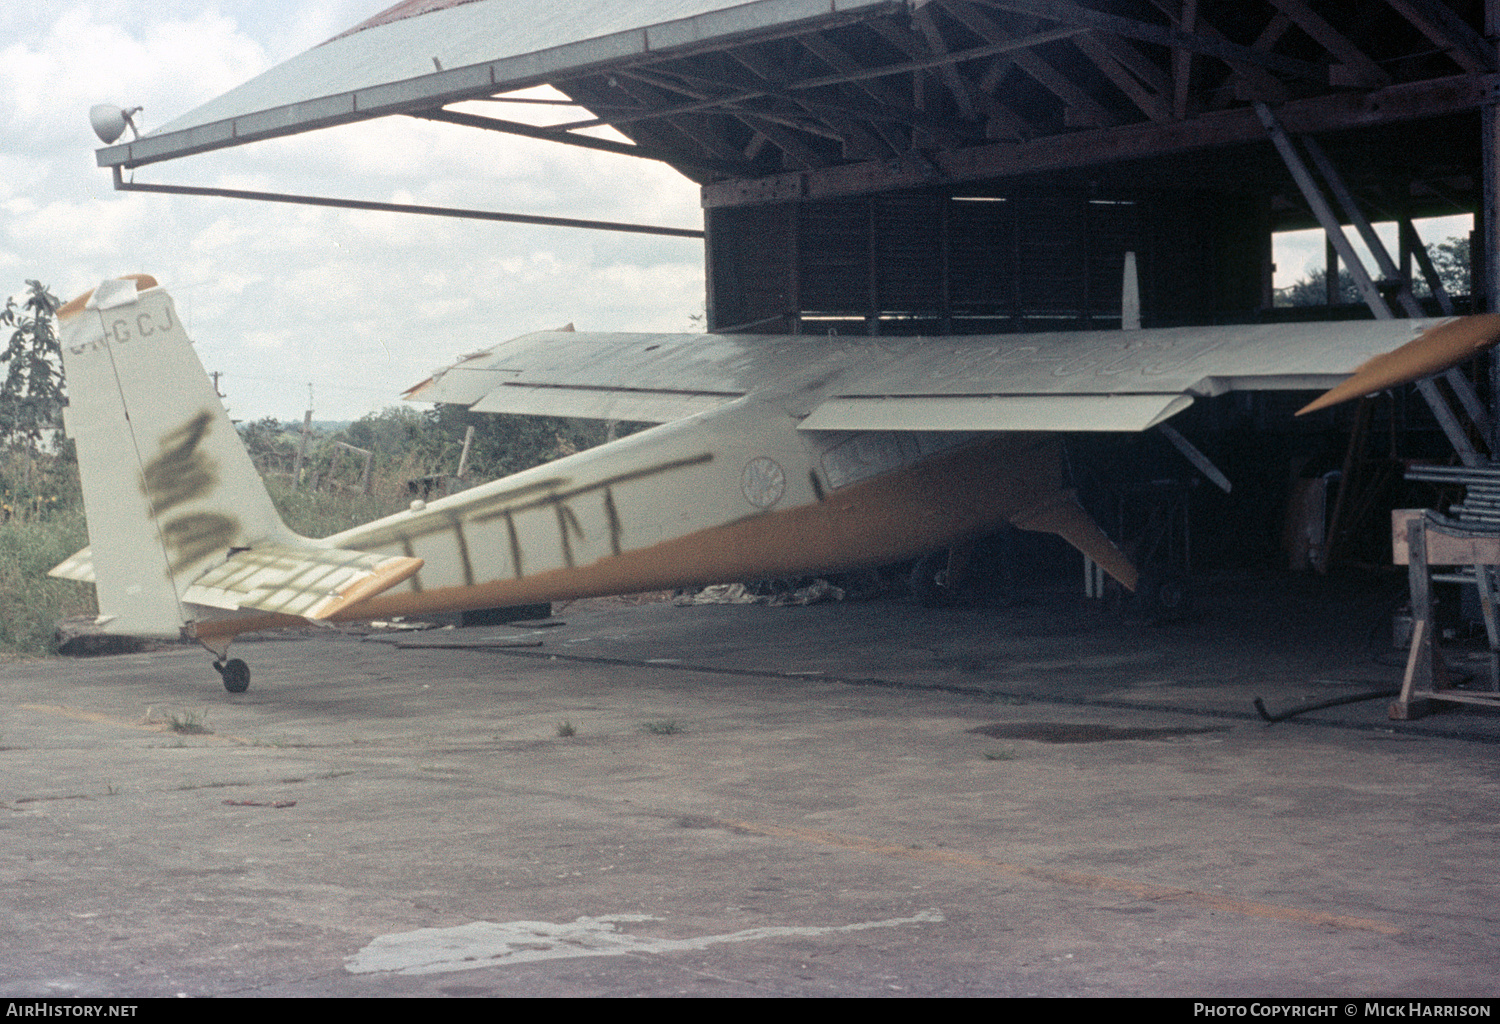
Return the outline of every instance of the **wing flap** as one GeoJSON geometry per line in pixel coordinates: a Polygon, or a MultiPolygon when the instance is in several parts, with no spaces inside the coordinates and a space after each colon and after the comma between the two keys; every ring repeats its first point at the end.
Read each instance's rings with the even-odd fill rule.
{"type": "Polygon", "coordinates": [[[1185,409],[1194,400],[1191,394],[1032,394],[1028,395],[943,395],[837,396],[824,402],[799,424],[802,430],[946,431],[1143,431],[1185,409]]]}
{"type": "Polygon", "coordinates": [[[325,619],[410,578],[424,565],[422,559],[326,548],[266,545],[234,552],[225,562],[199,577],[184,591],[183,599],[190,603],[231,610],[251,610],[295,615],[314,620],[325,619]]]}

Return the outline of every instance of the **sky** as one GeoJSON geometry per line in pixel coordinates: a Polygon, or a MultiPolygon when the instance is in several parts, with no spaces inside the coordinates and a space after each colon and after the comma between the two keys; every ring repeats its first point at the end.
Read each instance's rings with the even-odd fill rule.
{"type": "MultiPolygon", "coordinates": [[[[1325,236],[1321,228],[1275,234],[1273,238],[1274,287],[1283,288],[1310,277],[1316,272],[1326,272],[1327,261],[1325,236]]],[[[1472,214],[1416,219],[1413,225],[1420,240],[1430,248],[1453,237],[1467,237],[1474,226],[1472,214]]],[[[1398,227],[1394,221],[1377,223],[1373,225],[1392,261],[1399,260],[1398,227]]],[[[1353,227],[1345,227],[1345,233],[1351,245],[1372,277],[1378,279],[1377,263],[1353,227]]]]}
{"type": "MultiPolygon", "coordinates": [[[[20,293],[35,278],[65,301],[123,273],[151,273],[172,295],[207,370],[217,372],[233,418],[300,420],[310,401],[316,419],[347,420],[400,403],[400,392],[459,356],[521,334],[574,322],[580,330],[689,331],[704,306],[702,241],[294,206],[240,200],[114,192],[108,171],[96,167],[88,110],[98,102],[145,109],[135,119],[144,133],[390,6],[393,0],[48,1],[0,5],[0,295],[20,293]]],[[[697,186],[660,163],[404,118],[386,118],[142,167],[136,181],[199,185],[702,228],[697,186]]]]}
{"type": "MultiPolygon", "coordinates": [[[[171,292],[207,369],[216,372],[234,418],[300,420],[309,403],[317,420],[349,420],[399,403],[400,392],[457,357],[524,333],[574,323],[580,330],[689,331],[704,305],[702,241],[281,205],[229,199],[114,192],[108,172],[96,167],[88,111],[96,102],[144,108],[136,123],[146,132],[390,6],[392,0],[90,0],[0,4],[0,296],[19,293],[35,278],[65,301],[121,273],[150,273],[171,292]]],[[[404,118],[385,118],[148,166],[135,173],[136,181],[224,187],[702,228],[697,186],[660,163],[404,118]]],[[[1322,235],[1305,232],[1278,238],[1276,285],[1284,287],[1323,265],[1322,235]]],[[[1467,217],[1418,227],[1427,243],[1468,231],[1467,217]]],[[[545,108],[507,109],[518,121],[545,108]]]]}

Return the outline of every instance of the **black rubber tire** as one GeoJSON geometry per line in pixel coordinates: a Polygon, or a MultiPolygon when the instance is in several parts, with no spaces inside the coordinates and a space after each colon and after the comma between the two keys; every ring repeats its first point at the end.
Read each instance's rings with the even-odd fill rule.
{"type": "Polygon", "coordinates": [[[223,663],[215,662],[214,666],[220,673],[225,689],[231,693],[243,693],[248,689],[250,681],[250,671],[245,661],[235,658],[223,663]]]}
{"type": "Polygon", "coordinates": [[[1137,594],[1143,619],[1150,624],[1164,624],[1183,620],[1190,614],[1192,601],[1189,581],[1179,572],[1143,573],[1138,586],[1137,594]]]}

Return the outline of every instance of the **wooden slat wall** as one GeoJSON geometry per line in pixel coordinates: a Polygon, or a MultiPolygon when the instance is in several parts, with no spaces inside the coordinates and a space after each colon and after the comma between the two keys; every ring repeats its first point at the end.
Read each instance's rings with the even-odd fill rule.
{"type": "Polygon", "coordinates": [[[1155,196],[1150,199],[1017,195],[977,201],[924,191],[866,197],[709,210],[711,329],[721,330],[753,324],[758,332],[929,335],[1117,327],[1124,252],[1138,253],[1145,323],[1205,323],[1254,315],[1263,296],[1264,226],[1255,203],[1221,196],[1155,196]]]}

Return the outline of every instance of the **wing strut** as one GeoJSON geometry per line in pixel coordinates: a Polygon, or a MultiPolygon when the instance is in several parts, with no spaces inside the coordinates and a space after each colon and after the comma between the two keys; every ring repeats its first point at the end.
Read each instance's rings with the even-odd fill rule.
{"type": "Polygon", "coordinates": [[[1231,482],[1206,456],[1183,435],[1169,424],[1163,423],[1156,427],[1180,453],[1211,481],[1227,494],[1231,492],[1231,482]]]}

